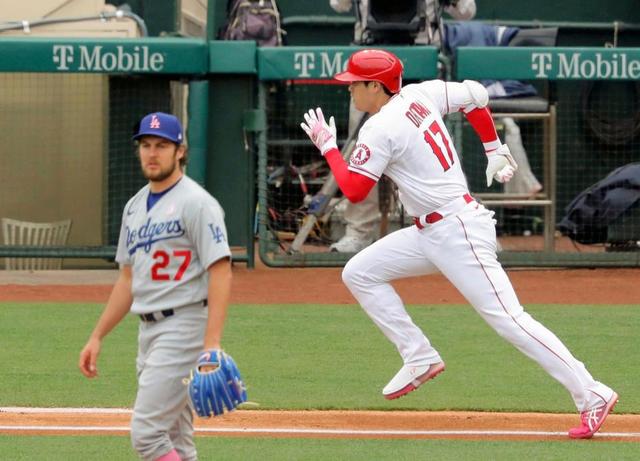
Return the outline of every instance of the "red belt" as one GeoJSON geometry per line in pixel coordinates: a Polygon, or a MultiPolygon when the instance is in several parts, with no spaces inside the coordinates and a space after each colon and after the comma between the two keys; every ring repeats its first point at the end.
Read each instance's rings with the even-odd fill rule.
{"type": "MultiPolygon", "coordinates": [[[[430,213],[425,216],[425,222],[428,224],[432,224],[442,220],[444,216],[436,211],[430,213]]],[[[423,229],[424,227],[420,221],[420,217],[414,217],[413,219],[414,223],[419,229],[423,229]]],[[[470,203],[470,202],[474,201],[473,197],[469,193],[462,195],[466,203],[470,203]]]]}

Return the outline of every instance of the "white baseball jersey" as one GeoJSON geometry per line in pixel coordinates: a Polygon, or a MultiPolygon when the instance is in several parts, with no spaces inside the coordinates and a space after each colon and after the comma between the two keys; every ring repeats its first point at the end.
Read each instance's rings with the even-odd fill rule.
{"type": "Polygon", "coordinates": [[[468,187],[455,146],[444,124],[443,115],[463,109],[468,110],[475,107],[465,84],[433,80],[415,84],[407,85],[364,124],[360,131],[356,147],[350,158],[349,169],[378,181],[383,173],[390,177],[397,186],[400,199],[409,214],[413,216],[420,216],[435,210],[468,192],[468,187]]]}
{"type": "Polygon", "coordinates": [[[150,190],[148,184],[129,200],[124,209],[116,259],[118,263],[132,266],[132,287],[133,301],[131,312],[139,314],[183,306],[207,299],[208,291],[208,277],[207,268],[216,261],[231,254],[228,244],[223,210],[217,201],[205,190],[190,178],[183,176],[176,185],[158,200],[148,211],[147,200],[150,190]]]}

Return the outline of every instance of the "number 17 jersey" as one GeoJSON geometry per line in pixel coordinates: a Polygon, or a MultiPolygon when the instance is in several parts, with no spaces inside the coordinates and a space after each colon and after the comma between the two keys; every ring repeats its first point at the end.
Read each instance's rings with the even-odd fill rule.
{"type": "Polygon", "coordinates": [[[461,163],[452,140],[443,121],[443,115],[473,106],[471,96],[464,84],[433,80],[406,86],[386,103],[380,111],[368,119],[361,129],[356,146],[349,160],[349,169],[377,181],[384,173],[397,185],[400,199],[409,215],[418,216],[431,212],[468,192],[467,182],[461,167],[461,163]]]}

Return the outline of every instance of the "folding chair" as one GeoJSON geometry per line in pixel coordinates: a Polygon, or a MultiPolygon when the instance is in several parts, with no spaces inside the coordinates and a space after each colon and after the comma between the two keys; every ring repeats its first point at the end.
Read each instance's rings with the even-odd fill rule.
{"type": "MultiPolygon", "coordinates": [[[[48,223],[40,223],[23,221],[7,218],[1,218],[2,226],[3,240],[5,245],[40,246],[59,246],[66,245],[71,226],[71,219],[48,223]]],[[[5,258],[5,270],[37,270],[62,269],[62,258],[5,258]]]]}

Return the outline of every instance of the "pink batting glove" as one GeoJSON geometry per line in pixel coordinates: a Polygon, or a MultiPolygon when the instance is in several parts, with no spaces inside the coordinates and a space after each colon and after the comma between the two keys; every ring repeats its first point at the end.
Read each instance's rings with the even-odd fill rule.
{"type": "Polygon", "coordinates": [[[313,143],[320,151],[324,156],[330,149],[337,148],[336,137],[337,130],[336,129],[334,117],[330,117],[329,123],[326,122],[323,114],[321,108],[311,109],[306,113],[304,115],[305,122],[300,124],[301,127],[309,137],[313,143]]]}

